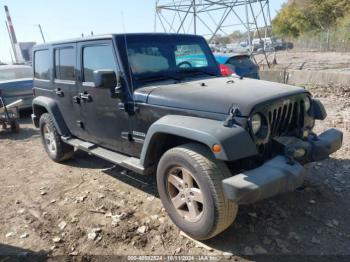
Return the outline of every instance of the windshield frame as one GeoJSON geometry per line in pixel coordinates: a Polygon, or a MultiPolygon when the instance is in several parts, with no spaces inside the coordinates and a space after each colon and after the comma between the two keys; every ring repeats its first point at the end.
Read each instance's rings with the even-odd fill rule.
{"type": "Polygon", "coordinates": [[[124,71],[128,81],[131,82],[133,89],[136,89],[154,82],[166,80],[164,76],[168,74],[170,80],[173,78],[180,78],[182,79],[191,77],[196,78],[200,77],[202,72],[205,77],[220,77],[220,70],[213,54],[204,38],[200,36],[175,34],[126,34],[125,36],[121,35],[116,38],[116,41],[122,62],[124,71]],[[139,74],[137,77],[132,71],[130,67],[129,58],[127,51],[128,46],[138,42],[145,43],[154,43],[156,44],[160,42],[182,44],[199,44],[208,62],[208,67],[190,67],[179,70],[162,71],[146,73],[142,74],[142,77],[149,78],[154,78],[154,80],[142,81],[139,74]],[[196,71],[193,73],[186,73],[187,69],[189,71],[196,71]],[[157,80],[157,75],[159,75],[159,80],[157,80]]]}

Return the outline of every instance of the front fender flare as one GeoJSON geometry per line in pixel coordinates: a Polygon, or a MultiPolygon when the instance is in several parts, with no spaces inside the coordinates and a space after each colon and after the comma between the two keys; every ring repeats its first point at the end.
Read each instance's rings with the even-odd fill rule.
{"type": "Polygon", "coordinates": [[[220,144],[222,148],[221,152],[217,153],[213,153],[218,160],[231,161],[255,155],[258,153],[255,145],[248,132],[241,127],[237,125],[230,127],[223,126],[223,122],[221,121],[195,117],[176,115],[168,115],[161,118],[152,124],[147,133],[141,154],[140,161],[143,166],[149,156],[152,143],[157,143],[156,138],[158,134],[169,134],[174,135],[195,141],[206,145],[211,149],[213,145],[220,144]]]}
{"type": "Polygon", "coordinates": [[[36,115],[36,106],[39,106],[45,108],[46,110],[51,116],[57,130],[60,135],[69,135],[70,133],[68,128],[60,111],[57,103],[54,99],[47,97],[40,96],[35,98],[34,98],[32,103],[33,107],[33,114],[36,115]]]}

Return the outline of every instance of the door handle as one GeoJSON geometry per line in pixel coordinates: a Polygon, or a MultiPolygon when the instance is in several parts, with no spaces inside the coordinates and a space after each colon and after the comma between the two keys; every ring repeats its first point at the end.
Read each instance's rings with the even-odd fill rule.
{"type": "Polygon", "coordinates": [[[55,89],[55,92],[58,96],[63,97],[64,95],[63,91],[59,88],[55,89]]]}
{"type": "Polygon", "coordinates": [[[90,94],[83,92],[85,93],[80,93],[79,96],[82,101],[87,102],[91,102],[92,100],[92,96],[90,94]]]}

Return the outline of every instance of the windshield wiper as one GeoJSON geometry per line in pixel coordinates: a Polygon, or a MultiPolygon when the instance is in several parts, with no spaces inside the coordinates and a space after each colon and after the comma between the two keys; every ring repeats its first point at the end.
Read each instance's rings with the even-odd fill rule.
{"type": "Polygon", "coordinates": [[[153,76],[140,77],[136,77],[136,81],[137,80],[145,82],[159,81],[170,80],[180,81],[183,79],[181,78],[176,76],[170,75],[151,75],[153,76]]]}
{"type": "Polygon", "coordinates": [[[207,70],[193,69],[192,70],[190,69],[188,70],[178,71],[178,73],[193,74],[199,74],[203,75],[203,74],[211,76],[217,76],[217,74],[211,72],[205,71],[207,70]]]}

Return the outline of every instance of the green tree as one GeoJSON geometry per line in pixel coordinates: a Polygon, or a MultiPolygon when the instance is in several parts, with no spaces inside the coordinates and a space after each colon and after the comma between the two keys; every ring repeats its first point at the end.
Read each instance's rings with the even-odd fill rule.
{"type": "Polygon", "coordinates": [[[297,37],[306,32],[313,31],[317,32],[324,31],[328,31],[332,28],[339,25],[343,26],[343,24],[347,22],[341,22],[350,15],[350,0],[289,0],[289,2],[283,6],[281,10],[273,21],[273,33],[278,36],[285,37],[297,37]]]}
{"type": "Polygon", "coordinates": [[[283,6],[281,10],[273,21],[273,34],[282,37],[298,37],[302,33],[310,29],[311,25],[305,12],[299,8],[295,2],[291,4],[287,4],[283,6]]]}

